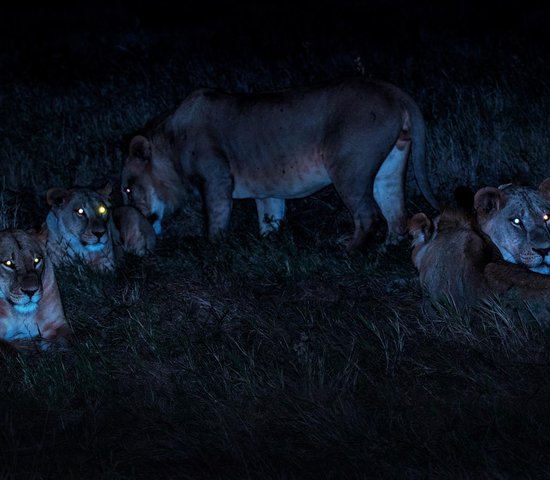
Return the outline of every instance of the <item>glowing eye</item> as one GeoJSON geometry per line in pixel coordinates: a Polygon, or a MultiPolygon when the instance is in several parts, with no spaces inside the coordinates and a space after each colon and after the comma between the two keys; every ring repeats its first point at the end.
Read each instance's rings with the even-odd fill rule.
{"type": "Polygon", "coordinates": [[[107,209],[104,205],[100,205],[98,208],[98,213],[101,215],[105,215],[107,213],[107,209]]]}
{"type": "Polygon", "coordinates": [[[514,217],[513,222],[515,225],[519,225],[521,224],[521,220],[519,218],[515,218],[514,217]]]}
{"type": "Polygon", "coordinates": [[[3,262],[3,265],[11,269],[14,269],[15,267],[14,263],[10,260],[7,260],[3,262]]]}
{"type": "Polygon", "coordinates": [[[37,257],[34,258],[34,264],[37,265],[41,262],[41,258],[37,256],[37,257]]]}
{"type": "Polygon", "coordinates": [[[85,212],[83,208],[79,208],[74,211],[80,216],[83,216],[85,212]]]}
{"type": "Polygon", "coordinates": [[[548,214],[544,214],[543,217],[543,219],[545,222],[549,220],[550,218],[550,216],[548,214]]]}
{"type": "Polygon", "coordinates": [[[131,192],[131,189],[127,187],[127,188],[124,189],[124,191],[128,194],[132,193],[131,192]]]}

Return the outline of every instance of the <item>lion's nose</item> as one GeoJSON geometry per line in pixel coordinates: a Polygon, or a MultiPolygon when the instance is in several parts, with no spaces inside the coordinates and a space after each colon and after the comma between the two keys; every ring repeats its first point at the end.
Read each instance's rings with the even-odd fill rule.
{"type": "Polygon", "coordinates": [[[35,288],[34,287],[30,288],[22,289],[20,290],[30,298],[32,298],[34,295],[38,290],[38,288],[35,288]]]}
{"type": "Polygon", "coordinates": [[[543,258],[547,256],[550,251],[550,247],[546,248],[533,248],[533,252],[534,251],[543,257],[543,258]]]}
{"type": "Polygon", "coordinates": [[[96,236],[98,240],[100,240],[102,236],[103,236],[105,232],[103,231],[95,231],[91,232],[96,236]]]}

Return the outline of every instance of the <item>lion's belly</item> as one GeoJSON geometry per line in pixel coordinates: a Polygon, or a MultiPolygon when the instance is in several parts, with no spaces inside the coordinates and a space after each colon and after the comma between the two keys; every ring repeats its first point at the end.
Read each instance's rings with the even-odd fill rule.
{"type": "Polygon", "coordinates": [[[266,167],[262,167],[252,164],[246,169],[242,168],[233,172],[234,182],[233,198],[301,198],[309,195],[332,183],[325,166],[318,162],[302,162],[294,161],[266,167]]]}

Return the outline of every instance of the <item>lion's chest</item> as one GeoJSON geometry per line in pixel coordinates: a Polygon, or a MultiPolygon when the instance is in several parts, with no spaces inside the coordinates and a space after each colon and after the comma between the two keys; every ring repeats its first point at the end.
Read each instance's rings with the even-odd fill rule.
{"type": "Polygon", "coordinates": [[[323,162],[324,156],[322,149],[310,148],[301,151],[275,154],[267,153],[247,156],[238,158],[234,156],[231,162],[231,168],[234,180],[233,198],[264,198],[268,197],[283,198],[298,198],[307,196],[330,184],[331,180],[323,162]]]}
{"type": "Polygon", "coordinates": [[[13,309],[9,308],[10,312],[0,307],[0,337],[7,341],[22,339],[33,338],[39,335],[38,327],[36,323],[35,314],[18,314],[13,312],[13,309]]]}

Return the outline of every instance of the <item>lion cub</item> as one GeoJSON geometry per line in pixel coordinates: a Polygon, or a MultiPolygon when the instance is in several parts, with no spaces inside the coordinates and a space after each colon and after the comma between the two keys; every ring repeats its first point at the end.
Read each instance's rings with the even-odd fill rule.
{"type": "Polygon", "coordinates": [[[138,210],[128,207],[112,207],[109,198],[113,188],[109,184],[98,190],[81,187],[69,188],[51,188],[47,193],[47,203],[51,206],[44,225],[47,232],[47,250],[55,266],[67,265],[78,260],[83,261],[93,269],[100,271],[114,271],[123,253],[127,252],[142,256],[155,247],[155,235],[152,227],[138,210]]]}
{"type": "Polygon", "coordinates": [[[118,206],[113,209],[112,216],[115,228],[115,243],[121,246],[123,251],[139,256],[143,256],[154,249],[156,244],[156,236],[152,226],[138,209],[128,205],[123,206],[118,206]]]}
{"type": "Polygon", "coordinates": [[[41,337],[41,347],[46,350],[51,342],[64,343],[70,332],[69,326],[66,321],[52,263],[46,253],[43,240],[35,234],[17,229],[0,231],[0,339],[8,342],[41,337]]]}
{"type": "Polygon", "coordinates": [[[412,239],[412,260],[419,272],[421,284],[431,298],[437,299],[451,297],[460,308],[489,296],[491,292],[483,271],[488,263],[498,261],[498,251],[477,232],[469,218],[460,210],[444,210],[442,214],[432,221],[423,213],[418,213],[409,220],[408,226],[412,239]]]}

